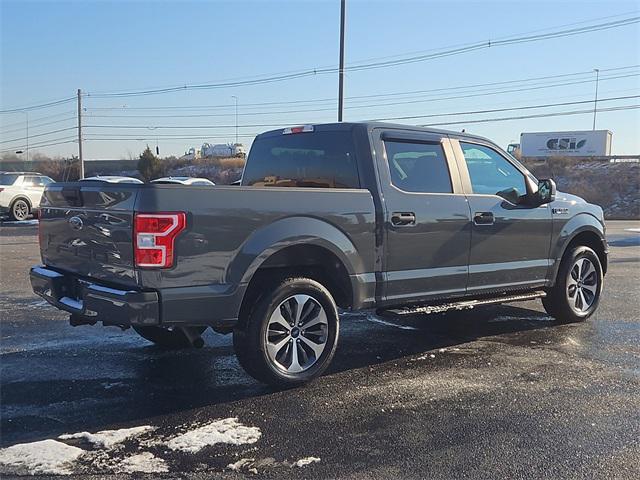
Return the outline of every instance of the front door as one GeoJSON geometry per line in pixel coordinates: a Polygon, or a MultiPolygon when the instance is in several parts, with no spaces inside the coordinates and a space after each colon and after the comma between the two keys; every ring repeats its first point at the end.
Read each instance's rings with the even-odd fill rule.
{"type": "Polygon", "coordinates": [[[471,248],[469,260],[469,281],[467,289],[469,294],[534,288],[544,285],[550,263],[549,259],[552,219],[549,205],[533,207],[514,201],[514,195],[524,195],[533,188],[534,180],[526,170],[509,159],[490,144],[453,140],[452,145],[459,158],[459,168],[471,211],[471,248]]]}
{"type": "Polygon", "coordinates": [[[375,129],[373,134],[380,187],[384,201],[384,220],[383,303],[387,305],[411,303],[465,294],[468,272],[468,257],[471,237],[470,224],[470,211],[462,189],[456,163],[449,139],[445,136],[420,132],[389,129],[375,129]]]}

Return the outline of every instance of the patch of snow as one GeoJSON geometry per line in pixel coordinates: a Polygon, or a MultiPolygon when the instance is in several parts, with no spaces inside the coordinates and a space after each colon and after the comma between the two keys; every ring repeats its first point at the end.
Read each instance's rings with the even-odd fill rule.
{"type": "Polygon", "coordinates": [[[310,457],[306,457],[298,460],[299,461],[294,462],[292,466],[295,467],[303,467],[312,463],[320,462],[320,458],[311,456],[310,457]]]}
{"type": "Polygon", "coordinates": [[[241,471],[242,468],[252,464],[252,463],[256,459],[250,458],[243,458],[236,462],[228,464],[227,468],[233,471],[241,471]]]}
{"type": "Polygon", "coordinates": [[[72,434],[64,434],[59,436],[58,438],[63,440],[74,439],[84,439],[95,446],[100,447],[109,448],[130,438],[137,436],[155,429],[155,427],[149,426],[142,426],[125,429],[100,431],[94,434],[87,432],[80,432],[72,434]]]}
{"type": "Polygon", "coordinates": [[[169,469],[166,463],[163,459],[156,457],[151,453],[147,452],[142,452],[144,453],[134,455],[126,458],[119,463],[115,468],[115,471],[119,473],[134,473],[138,472],[145,473],[161,473],[168,472],[169,469]]]}
{"type": "Polygon", "coordinates": [[[261,435],[259,428],[255,427],[248,427],[238,422],[238,418],[228,418],[215,421],[206,425],[193,429],[170,440],[167,445],[170,449],[184,451],[191,453],[195,453],[201,450],[202,448],[220,443],[235,444],[233,445],[249,444],[257,442],[261,435]]]}
{"type": "Polygon", "coordinates": [[[3,473],[53,475],[67,475],[72,473],[73,462],[86,451],[54,440],[48,439],[46,440],[16,445],[0,450],[0,463],[3,473]]]}
{"type": "Polygon", "coordinates": [[[625,229],[625,231],[633,232],[636,233],[640,233],[640,228],[627,228],[629,229],[625,229]]]}
{"type": "Polygon", "coordinates": [[[366,315],[366,319],[371,322],[376,323],[405,330],[419,330],[416,328],[411,326],[405,325],[399,325],[382,319],[376,316],[370,315],[366,315]]]}

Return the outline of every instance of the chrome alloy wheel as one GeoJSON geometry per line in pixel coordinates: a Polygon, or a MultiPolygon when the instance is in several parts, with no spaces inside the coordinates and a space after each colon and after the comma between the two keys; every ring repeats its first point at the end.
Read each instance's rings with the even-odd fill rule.
{"type": "Polygon", "coordinates": [[[16,220],[20,221],[26,219],[29,213],[29,208],[27,204],[24,200],[17,200],[14,204],[12,210],[13,216],[16,220]]]}
{"type": "Polygon", "coordinates": [[[580,314],[587,312],[597,299],[598,291],[598,275],[596,269],[591,261],[587,258],[578,258],[571,268],[568,275],[566,293],[569,304],[574,311],[580,314]]]}
{"type": "Polygon", "coordinates": [[[278,368],[288,373],[300,373],[312,367],[319,359],[327,346],[328,328],[328,322],[325,310],[317,300],[307,294],[297,294],[286,299],[274,310],[269,319],[265,334],[266,348],[269,359],[278,368]]]}

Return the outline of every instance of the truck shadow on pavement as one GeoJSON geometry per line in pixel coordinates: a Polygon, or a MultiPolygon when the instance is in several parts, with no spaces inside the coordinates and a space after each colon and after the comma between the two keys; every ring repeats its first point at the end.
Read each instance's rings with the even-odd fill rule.
{"type": "MultiPolygon", "coordinates": [[[[45,438],[76,431],[94,431],[111,427],[115,424],[137,422],[150,423],[150,418],[170,414],[179,418],[195,408],[212,407],[211,416],[228,416],[234,402],[259,404],[259,397],[279,391],[258,383],[245,374],[235,358],[230,337],[209,333],[206,337],[208,345],[199,350],[193,349],[170,351],[151,346],[142,346],[141,339],[118,335],[115,341],[123,341],[125,345],[113,345],[113,341],[101,341],[88,347],[60,348],[49,361],[57,364],[49,380],[40,374],[37,381],[29,381],[29,374],[22,375],[19,381],[3,382],[1,397],[4,413],[2,417],[2,445],[45,438]],[[214,406],[228,403],[222,414],[214,406]]],[[[341,372],[366,368],[396,360],[407,359],[437,349],[452,347],[483,337],[506,336],[515,332],[548,331],[556,324],[547,316],[537,311],[513,306],[501,306],[443,315],[403,318],[401,323],[384,319],[371,314],[344,314],[341,319],[341,336],[336,356],[328,373],[313,383],[311,390],[322,387],[327,378],[331,383],[340,382],[341,372]]],[[[9,363],[21,362],[24,369],[35,368],[31,362],[34,352],[10,354],[9,363]]],[[[294,396],[303,398],[306,394],[303,386],[294,396]]],[[[541,337],[551,337],[550,333],[540,333],[541,337]]]]}

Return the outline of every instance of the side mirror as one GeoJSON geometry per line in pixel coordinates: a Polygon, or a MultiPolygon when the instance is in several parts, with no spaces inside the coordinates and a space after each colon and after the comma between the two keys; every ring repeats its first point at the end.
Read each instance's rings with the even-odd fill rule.
{"type": "Polygon", "coordinates": [[[538,205],[542,205],[550,203],[555,200],[556,192],[556,185],[553,179],[541,179],[538,184],[538,190],[535,195],[535,201],[538,205]]]}

